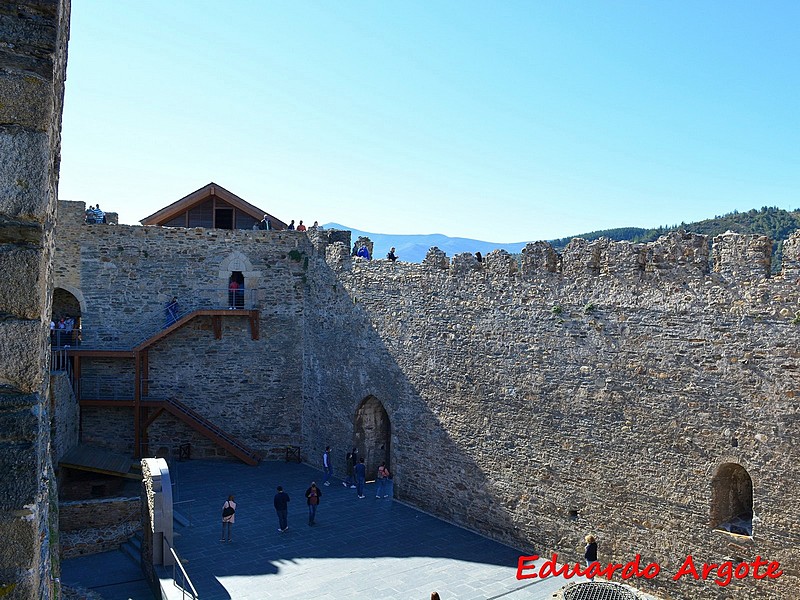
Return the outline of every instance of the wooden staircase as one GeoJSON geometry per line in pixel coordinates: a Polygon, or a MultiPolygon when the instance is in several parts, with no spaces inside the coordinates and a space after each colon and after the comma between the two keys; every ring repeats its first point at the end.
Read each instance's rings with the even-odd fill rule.
{"type": "MultiPolygon", "coordinates": [[[[134,453],[137,457],[141,454],[142,442],[148,427],[165,411],[170,413],[196,431],[249,465],[256,465],[262,457],[233,436],[184,404],[174,399],[153,399],[148,397],[149,349],[155,344],[199,317],[211,317],[214,339],[222,339],[222,318],[247,317],[250,325],[250,333],[253,340],[259,339],[259,311],[254,309],[229,309],[211,308],[194,310],[179,316],[176,321],[154,332],[134,345],[130,350],[75,348],[67,352],[74,360],[73,377],[80,379],[82,358],[99,357],[134,358],[135,372],[133,397],[129,399],[83,399],[77,394],[81,406],[131,406],[134,410],[134,432],[135,448],[134,453]],[[150,409],[156,410],[150,414],[150,409]]],[[[73,388],[79,390],[73,383],[73,388]]]]}
{"type": "Polygon", "coordinates": [[[215,424],[184,404],[174,399],[162,400],[154,400],[146,399],[141,402],[143,407],[156,408],[157,412],[147,421],[152,422],[162,410],[168,412],[205,437],[223,448],[247,464],[252,466],[258,464],[262,457],[233,436],[226,432],[215,424]]]}

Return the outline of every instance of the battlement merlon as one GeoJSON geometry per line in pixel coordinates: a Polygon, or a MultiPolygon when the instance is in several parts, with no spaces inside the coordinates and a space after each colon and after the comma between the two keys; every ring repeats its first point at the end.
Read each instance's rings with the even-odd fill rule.
{"type": "MultiPolygon", "coordinates": [[[[57,223],[62,226],[76,225],[85,224],[85,219],[87,206],[84,201],[58,200],[58,204],[57,223]]],[[[115,225],[119,224],[118,212],[104,212],[107,221],[105,224],[115,225]]]]}
{"type": "MultiPolygon", "coordinates": [[[[772,253],[772,241],[766,236],[728,232],[714,238],[709,252],[708,236],[680,231],[669,233],[650,243],[634,243],[603,238],[591,241],[575,237],[560,254],[548,242],[540,241],[527,244],[522,251],[518,266],[510,264],[515,259],[505,251],[497,250],[487,254],[482,265],[471,253],[460,253],[451,259],[438,247],[431,247],[422,263],[426,270],[448,270],[451,276],[485,268],[492,272],[509,274],[520,273],[524,276],[540,273],[551,273],[578,277],[582,276],[614,275],[636,277],[656,273],[664,277],[672,273],[693,277],[701,277],[709,274],[713,263],[713,272],[729,280],[756,281],[770,277],[772,253]]],[[[783,260],[782,277],[792,279],[800,278],[800,231],[796,231],[783,244],[783,260]]]]}

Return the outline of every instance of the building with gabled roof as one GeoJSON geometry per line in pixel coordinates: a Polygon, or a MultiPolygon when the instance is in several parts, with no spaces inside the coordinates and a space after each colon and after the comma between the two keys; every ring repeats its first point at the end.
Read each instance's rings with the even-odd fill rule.
{"type": "Polygon", "coordinates": [[[155,225],[169,227],[199,227],[221,229],[250,229],[266,215],[271,223],[272,229],[279,230],[286,229],[286,223],[213,182],[210,183],[141,220],[141,225],[155,225]]]}

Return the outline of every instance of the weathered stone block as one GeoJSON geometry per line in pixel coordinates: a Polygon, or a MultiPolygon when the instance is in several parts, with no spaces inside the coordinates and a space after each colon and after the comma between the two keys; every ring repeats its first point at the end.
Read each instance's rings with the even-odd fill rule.
{"type": "Polygon", "coordinates": [[[36,513],[33,507],[37,501],[39,479],[31,475],[35,470],[40,461],[36,447],[33,443],[17,442],[0,442],[0,470],[3,474],[2,494],[0,494],[0,512],[5,513],[10,512],[23,519],[32,519],[36,513]]]}
{"type": "Polygon", "coordinates": [[[38,419],[31,406],[26,409],[4,410],[0,404],[0,443],[5,442],[21,442],[19,441],[34,442],[38,434],[38,419]]]}
{"type": "Polygon", "coordinates": [[[53,118],[52,84],[40,77],[28,74],[0,71],[0,124],[17,126],[38,131],[46,131],[53,118]]]}
{"type": "Polygon", "coordinates": [[[28,319],[37,319],[43,312],[43,303],[46,299],[47,273],[44,255],[40,250],[23,246],[9,245],[2,245],[0,249],[0,270],[4,275],[5,283],[0,289],[0,313],[12,314],[28,319]]]}
{"type": "Polygon", "coordinates": [[[32,393],[41,390],[45,363],[46,351],[45,341],[46,331],[46,325],[40,320],[7,319],[0,322],[0,356],[6,357],[0,364],[0,385],[8,385],[25,393],[32,393]]]}
{"type": "Polygon", "coordinates": [[[49,134],[42,132],[33,133],[18,130],[8,131],[0,131],[0,215],[23,218],[43,222],[51,212],[50,201],[50,166],[52,161],[49,134]]]}

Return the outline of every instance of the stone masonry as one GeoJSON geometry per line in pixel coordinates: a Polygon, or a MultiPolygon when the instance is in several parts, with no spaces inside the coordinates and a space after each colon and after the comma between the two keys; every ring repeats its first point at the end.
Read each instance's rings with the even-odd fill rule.
{"type": "MultiPolygon", "coordinates": [[[[434,248],[422,265],[344,260],[340,251],[328,250],[329,264],[313,260],[306,306],[304,444],[314,462],[326,443],[341,449],[351,444],[353,416],[364,397],[374,396],[383,403],[391,421],[391,456],[398,496],[440,516],[542,555],[557,551],[563,561],[580,561],[582,535],[592,531],[600,538],[601,560],[625,563],[641,552],[643,562],[659,562],[662,576],[635,584],[668,598],[793,598],[800,587],[796,544],[800,513],[793,499],[800,492],[797,442],[800,384],[800,283],[796,269],[769,279],[769,243],[758,236],[723,235],[714,240],[712,270],[706,237],[675,233],[647,245],[576,240],[559,256],[544,243],[530,244],[523,254],[520,270],[501,250],[490,254],[482,266],[467,254],[450,260],[434,248]],[[725,462],[743,466],[752,479],[755,519],[753,540],[711,531],[712,477],[725,462]],[[723,587],[687,578],[670,581],[688,554],[702,562],[752,561],[757,555],[782,562],[784,576],[766,583],[749,578],[723,587]]],[[[798,233],[784,245],[789,266],[795,264],[798,233]]]]}
{"type": "MultiPolygon", "coordinates": [[[[667,598],[784,598],[798,585],[797,552],[790,542],[800,516],[791,502],[798,477],[796,438],[800,288],[796,264],[799,233],[784,244],[787,273],[769,278],[769,243],[760,237],[729,234],[716,238],[710,252],[706,236],[675,232],[649,244],[574,240],[561,255],[543,242],[528,245],[519,261],[501,250],[489,254],[481,264],[467,253],[450,259],[435,248],[421,265],[351,259],[347,232],[260,232],[81,224],[82,203],[61,202],[55,286],[75,293],[82,310],[84,347],[131,347],[150,326],[160,329],[164,304],[173,294],[186,304],[211,289],[223,289],[231,270],[241,270],[259,313],[260,340],[252,340],[246,318],[224,318],[218,341],[202,317],[157,342],[150,353],[149,396],[176,398],[256,449],[277,459],[287,444],[301,446],[304,460],[317,465],[325,445],[334,446],[334,467],[342,474],[345,454],[365,421],[358,416],[363,405],[382,406],[390,422],[387,450],[398,496],[439,516],[539,554],[558,552],[563,561],[581,560],[580,541],[587,531],[599,535],[603,561],[627,562],[637,554],[662,566],[662,576],[635,583],[667,598]],[[714,532],[714,477],[734,464],[753,482],[753,539],[714,532]],[[756,555],[782,562],[785,575],[774,581],[736,580],[724,589],[710,581],[670,580],[688,554],[703,562],[754,560],[756,555]]],[[[85,407],[81,412],[83,441],[133,452],[131,408],[85,407]]],[[[226,454],[168,415],[161,415],[148,429],[151,452],[189,441],[201,457],[226,454]]],[[[110,394],[120,382],[132,387],[132,366],[125,358],[86,359],[82,375],[110,394]]]]}
{"type": "Polygon", "coordinates": [[[57,573],[57,557],[50,541],[56,527],[55,486],[49,454],[50,422],[47,399],[48,320],[51,305],[53,232],[58,183],[61,119],[69,26],[69,0],[24,0],[0,5],[0,268],[4,277],[0,298],[0,436],[0,540],[0,597],[39,600],[55,597],[54,578],[57,573]]]}

